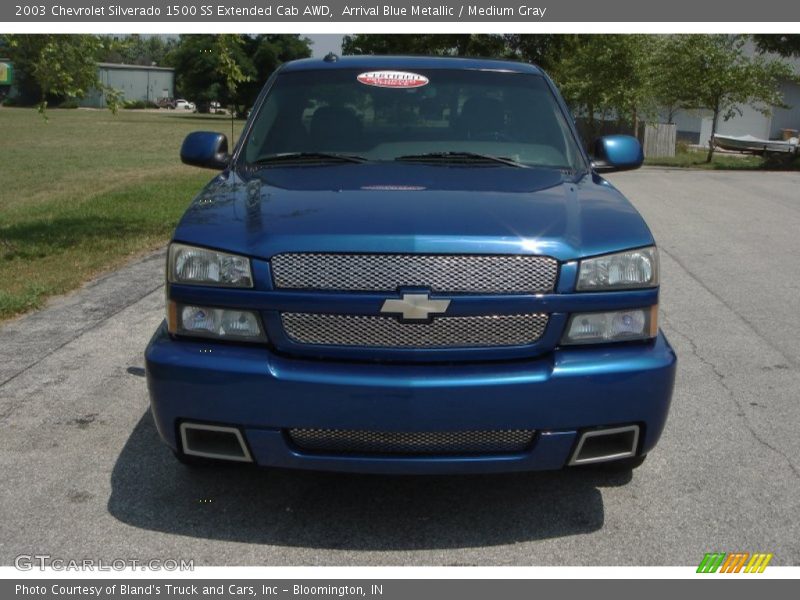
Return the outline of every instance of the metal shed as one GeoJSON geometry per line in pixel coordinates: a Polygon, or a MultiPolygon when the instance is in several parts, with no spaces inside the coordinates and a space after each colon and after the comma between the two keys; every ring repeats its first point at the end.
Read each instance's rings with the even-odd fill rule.
{"type": "MultiPolygon", "coordinates": [[[[175,78],[174,69],[154,66],[117,64],[113,63],[98,63],[99,79],[101,84],[122,91],[125,101],[147,101],[154,102],[161,98],[174,96],[174,82],[175,78]]],[[[103,108],[106,106],[104,95],[101,90],[94,89],[90,91],[80,102],[81,107],[103,108]]]]}

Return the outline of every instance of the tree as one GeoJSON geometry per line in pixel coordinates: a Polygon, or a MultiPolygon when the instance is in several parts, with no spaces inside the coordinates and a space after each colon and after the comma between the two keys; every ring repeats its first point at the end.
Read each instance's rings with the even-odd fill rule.
{"type": "Polygon", "coordinates": [[[177,87],[182,95],[202,106],[214,101],[231,106],[252,106],[261,87],[269,76],[282,62],[311,56],[310,41],[295,35],[267,35],[251,36],[230,34],[225,36],[209,35],[182,35],[170,57],[176,71],[177,87]],[[235,81],[235,86],[228,85],[235,81]]]}
{"type": "Polygon", "coordinates": [[[752,36],[759,51],[763,53],[773,53],[785,57],[800,56],[800,34],[758,34],[752,36]]]}
{"type": "Polygon", "coordinates": [[[648,75],[651,93],[654,101],[661,111],[666,114],[666,122],[671,124],[679,110],[685,109],[684,102],[694,90],[684,90],[685,78],[679,76],[674,67],[682,57],[676,36],[659,36],[654,43],[652,59],[649,64],[648,75]]]}
{"type": "Polygon", "coordinates": [[[288,61],[310,57],[312,53],[310,40],[304,37],[288,34],[265,34],[245,39],[246,46],[245,51],[251,58],[255,68],[255,76],[250,80],[241,84],[239,91],[242,101],[242,106],[249,106],[253,104],[262,87],[272,73],[283,63],[288,61]]]}
{"type": "Polygon", "coordinates": [[[475,56],[493,58],[521,60],[534,63],[548,70],[552,68],[560,54],[573,36],[549,34],[508,34],[504,35],[490,34],[361,34],[345,37],[342,46],[344,54],[388,54],[411,55],[456,56],[475,56]]]}
{"type": "Polygon", "coordinates": [[[566,34],[511,34],[504,36],[514,58],[535,64],[549,72],[554,70],[562,56],[575,44],[577,36],[566,34]]]}
{"type": "Polygon", "coordinates": [[[238,60],[242,53],[243,42],[240,36],[233,34],[220,34],[216,36],[214,47],[214,52],[218,58],[215,73],[223,78],[228,97],[235,98],[239,84],[252,80],[252,75],[244,72],[244,71],[238,60]]]}
{"type": "Polygon", "coordinates": [[[97,58],[100,47],[99,39],[95,35],[57,34],[46,35],[7,35],[6,40],[9,45],[10,57],[15,64],[20,88],[24,95],[37,98],[40,113],[47,119],[46,110],[50,98],[81,98],[91,89],[99,87],[97,64],[97,58]]]}
{"type": "MultiPolygon", "coordinates": [[[[742,106],[748,105],[765,114],[769,114],[772,106],[784,106],[780,85],[782,80],[795,78],[791,67],[783,61],[770,59],[760,55],[748,56],[745,52],[746,37],[741,35],[703,35],[677,35],[681,58],[675,68],[680,77],[691,83],[691,89],[684,100],[685,108],[709,110],[712,115],[712,138],[716,134],[720,119],[726,120],[742,114],[742,106]]],[[[713,141],[709,140],[707,162],[712,161],[714,150],[713,141]]]]}
{"type": "Polygon", "coordinates": [[[598,133],[598,114],[603,122],[609,118],[615,118],[619,124],[630,123],[635,131],[643,117],[652,114],[654,110],[648,76],[650,72],[649,65],[653,41],[652,36],[638,35],[610,35],[578,35],[571,38],[560,59],[554,62],[552,74],[566,100],[574,110],[586,119],[589,138],[593,139],[598,133]]]}
{"type": "Polygon", "coordinates": [[[176,38],[168,38],[157,35],[144,36],[136,34],[121,36],[100,36],[101,47],[99,60],[103,62],[118,63],[134,65],[144,65],[171,66],[169,58],[177,43],[176,38]]]}
{"type": "MultiPolygon", "coordinates": [[[[223,78],[228,97],[235,100],[239,85],[252,79],[251,75],[244,73],[240,65],[237,61],[237,57],[240,53],[243,43],[240,36],[233,34],[221,34],[216,37],[214,50],[218,58],[216,73],[223,78]]],[[[231,141],[235,136],[234,119],[239,110],[237,106],[233,105],[230,107],[231,123],[231,141]]]]}
{"type": "Polygon", "coordinates": [[[342,48],[344,54],[379,54],[457,56],[476,56],[502,58],[514,58],[514,52],[509,46],[505,37],[501,35],[490,34],[359,34],[344,37],[342,48]]]}
{"type": "MultiPolygon", "coordinates": [[[[220,74],[221,60],[216,50],[216,35],[181,35],[172,57],[176,72],[176,86],[180,95],[188,98],[198,105],[207,105],[214,100],[227,105],[235,103],[234,99],[228,94],[223,75],[220,74]]],[[[230,50],[230,60],[234,61],[244,75],[252,76],[256,73],[252,62],[238,44],[230,50]]]]}

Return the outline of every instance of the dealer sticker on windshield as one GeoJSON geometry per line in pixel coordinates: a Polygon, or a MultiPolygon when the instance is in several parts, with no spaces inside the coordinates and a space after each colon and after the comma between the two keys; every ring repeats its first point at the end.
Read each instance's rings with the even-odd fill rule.
{"type": "Polygon", "coordinates": [[[357,76],[357,80],[363,84],[372,86],[385,88],[404,89],[421,87],[429,84],[429,79],[422,75],[413,72],[397,71],[372,71],[362,73],[357,76]]]}

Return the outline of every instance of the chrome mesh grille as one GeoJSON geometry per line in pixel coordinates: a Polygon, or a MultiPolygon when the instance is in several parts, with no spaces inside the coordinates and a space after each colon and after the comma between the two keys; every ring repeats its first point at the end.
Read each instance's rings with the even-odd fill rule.
{"type": "Polygon", "coordinates": [[[529,448],[532,444],[535,432],[531,430],[507,430],[436,432],[393,432],[314,429],[291,429],[287,432],[291,441],[301,449],[319,452],[373,454],[436,455],[459,454],[490,454],[520,452],[529,448]]]}
{"type": "Polygon", "coordinates": [[[305,313],[281,313],[281,320],[286,335],[295,343],[321,345],[393,348],[440,348],[516,346],[532,344],[539,340],[548,322],[548,314],[489,315],[456,317],[439,317],[430,322],[420,323],[404,323],[393,317],[305,313]]]}
{"type": "Polygon", "coordinates": [[[488,255],[346,254],[311,253],[288,253],[274,256],[271,261],[274,284],[278,288],[359,291],[394,291],[402,287],[422,287],[438,292],[513,293],[545,293],[554,290],[559,265],[554,258],[538,256],[488,255]]]}

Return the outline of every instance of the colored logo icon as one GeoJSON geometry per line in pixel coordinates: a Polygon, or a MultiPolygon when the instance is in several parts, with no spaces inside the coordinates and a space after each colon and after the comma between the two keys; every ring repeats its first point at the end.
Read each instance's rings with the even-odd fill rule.
{"type": "Polygon", "coordinates": [[[763,573],[769,563],[773,557],[773,553],[743,553],[706,553],[699,565],[696,572],[699,573],[763,573]]]}

